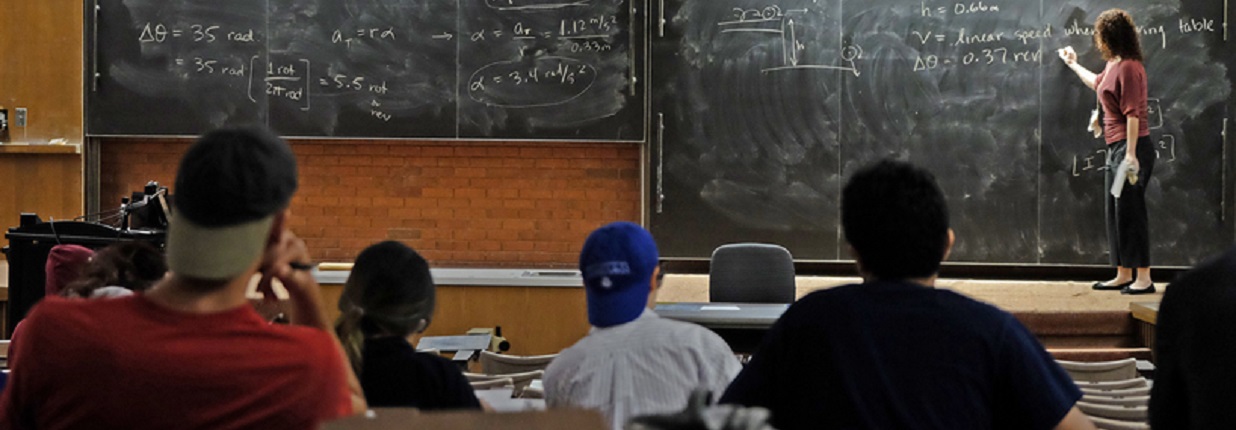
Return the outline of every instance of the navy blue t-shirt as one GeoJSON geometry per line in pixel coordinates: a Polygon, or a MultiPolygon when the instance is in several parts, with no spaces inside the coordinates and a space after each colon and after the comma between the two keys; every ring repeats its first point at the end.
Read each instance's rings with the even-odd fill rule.
{"type": "Polygon", "coordinates": [[[412,407],[428,410],[455,409],[481,409],[480,404],[471,386],[458,368],[450,361],[439,356],[418,352],[404,339],[396,337],[366,339],[362,353],[363,359],[360,380],[369,407],[412,407]]]}
{"type": "Polygon", "coordinates": [[[953,292],[902,282],[874,282],[819,291],[797,300],[771,329],[749,364],[721,397],[721,402],[766,407],[772,411],[772,424],[779,429],[1048,429],[1055,428],[1081,396],[1080,390],[1024,326],[1008,313],[953,292]]]}

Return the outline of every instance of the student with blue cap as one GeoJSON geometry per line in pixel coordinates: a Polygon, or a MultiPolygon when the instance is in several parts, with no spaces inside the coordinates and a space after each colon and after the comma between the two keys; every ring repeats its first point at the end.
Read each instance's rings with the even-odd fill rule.
{"type": "Polygon", "coordinates": [[[600,410],[612,429],[621,429],[628,418],[636,416],[681,411],[687,404],[692,390],[703,387],[719,395],[742,368],[727,344],[717,334],[697,325],[660,318],[652,311],[661,279],[658,250],[651,234],[638,225],[627,222],[617,222],[601,227],[587,238],[580,255],[580,269],[585,285],[589,321],[593,328],[586,337],[561,353],[549,366],[544,377],[546,400],[550,407],[573,407],[600,410]]]}

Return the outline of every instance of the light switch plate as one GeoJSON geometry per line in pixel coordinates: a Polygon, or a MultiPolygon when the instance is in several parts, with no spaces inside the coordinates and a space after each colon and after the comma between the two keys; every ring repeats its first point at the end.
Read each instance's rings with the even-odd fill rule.
{"type": "Polygon", "coordinates": [[[16,108],[14,122],[16,127],[26,127],[27,123],[27,108],[16,108]]]}

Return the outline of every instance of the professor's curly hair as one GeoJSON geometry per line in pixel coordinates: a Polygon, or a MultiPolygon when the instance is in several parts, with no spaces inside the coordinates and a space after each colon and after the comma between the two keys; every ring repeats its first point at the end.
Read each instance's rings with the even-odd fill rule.
{"type": "Polygon", "coordinates": [[[1095,44],[1101,53],[1104,60],[1111,60],[1118,57],[1125,60],[1132,60],[1143,61],[1143,56],[1138,31],[1130,14],[1120,9],[1110,9],[1101,13],[1094,23],[1094,34],[1095,44]]]}

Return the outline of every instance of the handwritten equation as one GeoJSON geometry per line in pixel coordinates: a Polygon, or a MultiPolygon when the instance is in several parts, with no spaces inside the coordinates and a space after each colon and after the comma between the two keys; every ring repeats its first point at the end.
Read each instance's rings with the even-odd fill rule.
{"type": "MultiPolygon", "coordinates": [[[[1079,177],[1084,174],[1105,172],[1111,168],[1107,164],[1109,149],[1104,148],[1072,156],[1071,176],[1079,177]]],[[[1162,134],[1152,141],[1156,155],[1156,163],[1172,163],[1177,161],[1176,144],[1175,136],[1168,134],[1162,134]]]]}
{"type": "MultiPolygon", "coordinates": [[[[941,5],[921,0],[918,15],[936,28],[907,28],[907,43],[918,48],[919,53],[914,59],[913,71],[928,72],[941,68],[1015,65],[1023,63],[1038,64],[1043,61],[1043,50],[1039,46],[1041,40],[1050,40],[1061,34],[1080,43],[1089,43],[1093,37],[1092,24],[1073,19],[1061,26],[1050,24],[1034,27],[995,29],[980,25],[970,26],[954,23],[952,19],[966,20],[970,17],[997,16],[1002,13],[1001,6],[980,1],[953,2],[941,5]],[[949,26],[939,25],[947,21],[949,26]]],[[[1180,18],[1175,29],[1178,35],[1221,32],[1225,24],[1208,18],[1180,18]]],[[[1168,34],[1174,29],[1160,25],[1139,25],[1138,30],[1144,40],[1168,48],[1168,34]]]]}
{"type": "MultiPolygon", "coordinates": [[[[498,14],[482,28],[470,29],[458,25],[451,30],[427,32],[421,29],[396,25],[343,24],[318,30],[330,47],[346,52],[371,53],[376,46],[385,45],[384,50],[397,50],[415,38],[430,43],[474,45],[487,56],[499,51],[499,61],[489,61],[474,69],[460,70],[461,88],[466,88],[468,99],[493,107],[518,108],[558,106],[579,98],[593,87],[601,71],[595,63],[598,55],[624,47],[618,38],[626,22],[619,14],[609,10],[590,11],[591,0],[486,0],[485,5],[498,14]],[[552,10],[566,11],[560,16],[544,14],[552,10]]],[[[255,104],[264,99],[294,104],[300,111],[312,111],[314,96],[349,96],[357,106],[363,105],[375,119],[390,121],[394,116],[384,110],[384,98],[402,83],[389,81],[383,72],[349,70],[348,65],[312,61],[313,55],[264,55],[266,29],[230,28],[226,23],[187,23],[171,20],[134,22],[138,43],[144,46],[170,46],[148,54],[169,60],[169,71],[184,79],[207,78],[225,80],[230,88],[244,87],[248,100],[255,104]],[[205,45],[235,43],[208,50],[205,45]]]]}
{"type": "Polygon", "coordinates": [[[242,43],[253,43],[258,41],[252,28],[230,31],[221,29],[220,25],[193,24],[183,27],[168,26],[167,24],[155,22],[146,22],[142,28],[138,37],[139,43],[148,43],[161,44],[171,40],[184,39],[196,43],[212,43],[223,41],[242,43]]]}
{"type": "Polygon", "coordinates": [[[495,62],[479,69],[469,78],[468,93],[472,100],[492,106],[520,108],[556,106],[564,104],[584,94],[595,82],[596,70],[590,65],[576,59],[564,57],[540,57],[532,61],[520,60],[495,62]]]}

